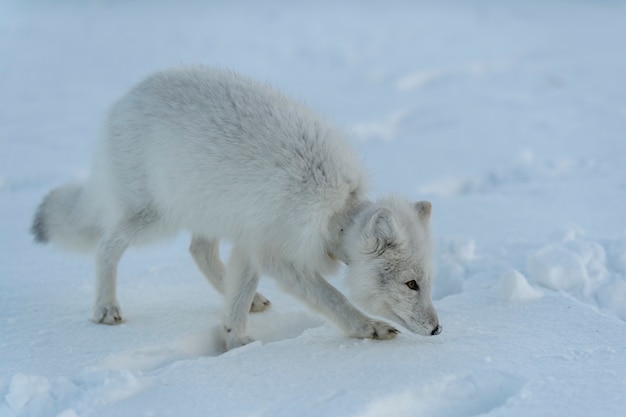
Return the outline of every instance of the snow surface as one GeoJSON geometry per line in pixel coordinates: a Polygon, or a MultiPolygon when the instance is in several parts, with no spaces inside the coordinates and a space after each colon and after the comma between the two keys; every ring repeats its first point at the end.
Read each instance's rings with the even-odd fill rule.
{"type": "MultiPolygon", "coordinates": [[[[621,1],[565,1],[265,2],[17,1],[0,2],[0,416],[353,416],[626,416],[626,70],[626,5],[621,1]],[[120,297],[128,322],[115,328],[89,322],[93,284],[91,259],[35,245],[28,233],[31,217],[42,196],[52,187],[87,177],[91,151],[107,106],[149,72],[183,63],[200,63],[232,68],[281,88],[325,114],[345,128],[370,169],[375,192],[396,192],[433,202],[433,227],[438,243],[435,301],[444,332],[429,339],[404,331],[395,341],[352,340],[279,290],[270,278],[262,280],[261,291],[273,301],[272,311],[251,316],[249,330],[257,342],[223,354],[217,337],[222,299],[204,282],[187,253],[188,237],[127,253],[120,266],[120,297]]],[[[343,290],[341,276],[331,281],[343,290]]]]}

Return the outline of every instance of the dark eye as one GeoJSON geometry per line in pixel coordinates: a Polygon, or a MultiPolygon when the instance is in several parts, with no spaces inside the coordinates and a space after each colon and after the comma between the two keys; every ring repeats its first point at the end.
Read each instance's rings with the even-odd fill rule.
{"type": "Polygon", "coordinates": [[[406,284],[408,288],[415,291],[419,291],[419,286],[415,280],[412,280],[405,283],[405,286],[406,284]]]}

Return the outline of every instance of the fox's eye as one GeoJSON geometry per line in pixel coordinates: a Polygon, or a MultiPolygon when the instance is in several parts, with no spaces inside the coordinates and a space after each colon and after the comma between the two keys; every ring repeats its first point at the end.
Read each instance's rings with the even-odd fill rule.
{"type": "Polygon", "coordinates": [[[408,288],[415,291],[419,291],[419,286],[415,280],[412,280],[405,283],[405,286],[406,284],[408,288]]]}

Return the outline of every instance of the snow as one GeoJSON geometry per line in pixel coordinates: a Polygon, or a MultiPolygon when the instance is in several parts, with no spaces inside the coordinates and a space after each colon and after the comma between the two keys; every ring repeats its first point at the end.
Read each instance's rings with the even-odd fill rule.
{"type": "MultiPolygon", "coordinates": [[[[626,5],[616,1],[515,1],[277,2],[23,2],[8,0],[0,3],[0,406],[0,416],[366,416],[623,416],[626,405],[626,62],[622,49],[626,33],[626,5]],[[93,283],[92,259],[35,245],[27,230],[37,204],[49,188],[87,177],[94,141],[108,105],[150,72],[183,63],[218,65],[270,82],[328,116],[347,131],[369,168],[375,193],[394,192],[433,202],[433,231],[437,240],[437,271],[432,295],[444,330],[440,336],[424,338],[404,330],[395,340],[382,342],[346,338],[337,328],[279,290],[271,279],[263,278],[260,291],[272,301],[272,310],[251,316],[248,328],[256,342],[224,354],[218,338],[222,300],[200,276],[187,252],[189,235],[148,248],[129,250],[120,266],[120,300],[128,321],[116,327],[89,322],[93,283]]],[[[345,291],[342,277],[330,277],[332,283],[345,291]]]]}
{"type": "Polygon", "coordinates": [[[504,301],[519,301],[536,299],[542,297],[542,292],[532,287],[525,278],[523,274],[516,270],[511,270],[502,274],[497,289],[499,298],[504,301]]]}
{"type": "Polygon", "coordinates": [[[605,241],[604,246],[600,243],[577,236],[577,232],[568,233],[562,242],[552,243],[530,252],[528,258],[528,273],[536,283],[551,289],[565,292],[587,303],[595,305],[626,321],[626,281],[624,272],[620,269],[624,251],[623,238],[605,241]],[[612,262],[608,262],[605,246],[609,249],[612,262]]]}

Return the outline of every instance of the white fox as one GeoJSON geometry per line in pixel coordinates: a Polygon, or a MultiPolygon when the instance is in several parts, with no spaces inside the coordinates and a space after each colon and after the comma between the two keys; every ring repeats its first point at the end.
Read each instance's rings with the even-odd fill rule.
{"type": "Polygon", "coordinates": [[[37,241],[53,243],[65,248],[96,251],[96,293],[93,321],[112,325],[123,321],[116,293],[117,265],[127,247],[172,235],[184,228],[192,233],[190,252],[200,270],[224,297],[223,334],[226,350],[251,342],[246,333],[247,313],[266,310],[271,303],[256,291],[260,273],[271,275],[285,289],[334,321],[347,335],[358,338],[391,339],[399,332],[387,323],[366,316],[322,277],[336,270],[339,260],[348,265],[348,283],[358,304],[421,335],[436,335],[442,331],[431,300],[432,248],[429,228],[430,202],[412,203],[397,197],[384,198],[372,203],[366,196],[366,180],[361,164],[341,132],[309,109],[264,84],[250,80],[228,71],[195,67],[167,70],[147,77],[111,108],[97,151],[90,179],[83,185],[68,185],[52,190],[40,205],[31,228],[37,241]],[[233,242],[232,254],[225,269],[219,256],[219,239],[233,242]]]}

